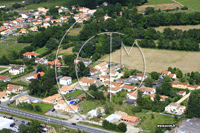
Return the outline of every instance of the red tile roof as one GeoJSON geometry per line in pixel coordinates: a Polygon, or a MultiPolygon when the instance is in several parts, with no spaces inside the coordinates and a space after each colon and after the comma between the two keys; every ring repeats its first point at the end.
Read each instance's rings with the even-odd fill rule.
{"type": "Polygon", "coordinates": [[[131,90],[135,89],[135,86],[124,85],[123,88],[128,89],[133,89],[131,90]]]}
{"type": "Polygon", "coordinates": [[[9,76],[1,75],[0,76],[1,81],[2,80],[6,80],[8,77],[9,76]]]}
{"type": "Polygon", "coordinates": [[[31,52],[27,52],[22,55],[27,55],[36,56],[40,54],[32,52],[31,52]]]}
{"type": "Polygon", "coordinates": [[[181,95],[187,92],[185,91],[179,91],[177,94],[181,95]]]}
{"type": "Polygon", "coordinates": [[[39,73],[41,77],[44,76],[45,73],[44,72],[41,72],[34,74],[33,77],[37,78],[37,77],[39,73]]]}

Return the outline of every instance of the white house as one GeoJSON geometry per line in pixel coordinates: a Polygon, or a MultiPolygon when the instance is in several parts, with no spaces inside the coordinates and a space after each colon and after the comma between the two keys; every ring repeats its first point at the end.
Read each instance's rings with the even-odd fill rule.
{"type": "Polygon", "coordinates": [[[122,88],[129,91],[129,92],[132,91],[138,87],[133,86],[125,85],[124,84],[122,88]]]}
{"type": "Polygon", "coordinates": [[[115,86],[117,87],[109,88],[108,87],[108,92],[113,93],[111,94],[116,94],[123,89],[119,86],[115,86]]]}
{"type": "Polygon", "coordinates": [[[136,100],[138,96],[138,91],[136,89],[135,91],[131,91],[127,93],[127,97],[130,99],[136,100]]]}
{"type": "Polygon", "coordinates": [[[44,58],[36,58],[35,61],[35,63],[42,64],[47,64],[48,62],[48,60],[44,58]]]}
{"type": "Polygon", "coordinates": [[[143,92],[144,95],[149,95],[157,93],[156,92],[156,90],[157,89],[148,87],[142,86],[138,89],[143,92]]]}
{"type": "Polygon", "coordinates": [[[78,106],[73,105],[69,104],[71,105],[67,105],[64,110],[65,111],[70,113],[74,113],[80,111],[82,109],[78,106]]]}
{"type": "Polygon", "coordinates": [[[27,52],[23,54],[23,56],[31,59],[32,58],[39,56],[39,53],[31,52],[27,52]]]}
{"type": "Polygon", "coordinates": [[[91,84],[95,84],[96,83],[96,79],[91,78],[87,77],[83,77],[80,81],[81,82],[79,82],[81,86],[90,86],[91,84]]]}
{"type": "Polygon", "coordinates": [[[112,77],[118,76],[119,72],[108,69],[104,70],[106,71],[103,71],[101,75],[105,76],[109,76],[108,75],[112,77]]]}
{"type": "Polygon", "coordinates": [[[95,111],[94,109],[90,111],[87,113],[87,116],[96,117],[100,114],[98,113],[103,113],[105,111],[100,110],[100,112],[98,112],[97,108],[95,111]]]}
{"type": "Polygon", "coordinates": [[[186,91],[180,91],[176,94],[184,96],[186,95],[186,91]]]}
{"type": "Polygon", "coordinates": [[[18,105],[20,103],[31,103],[30,98],[26,96],[23,96],[19,98],[16,100],[16,105],[18,105]]]}
{"type": "Polygon", "coordinates": [[[8,93],[6,91],[2,91],[1,93],[0,91],[0,101],[3,102],[7,101],[9,98],[8,97],[8,93]]]}
{"type": "Polygon", "coordinates": [[[92,63],[92,61],[90,60],[88,60],[84,58],[76,58],[74,61],[75,64],[78,64],[79,62],[83,62],[86,67],[92,63]]]}
{"type": "Polygon", "coordinates": [[[107,2],[103,2],[103,4],[101,5],[108,6],[108,3],[107,2]]]}
{"type": "Polygon", "coordinates": [[[31,81],[33,79],[37,79],[39,74],[41,78],[43,76],[44,76],[45,73],[43,72],[39,72],[31,76],[26,78],[26,81],[31,81]]]}
{"type": "Polygon", "coordinates": [[[61,94],[66,94],[74,91],[75,89],[75,87],[74,86],[70,86],[64,85],[65,86],[61,86],[63,87],[59,90],[61,94]]]}
{"type": "Polygon", "coordinates": [[[23,86],[17,85],[9,84],[8,83],[6,92],[9,94],[18,92],[23,90],[23,86]]]}
{"type": "Polygon", "coordinates": [[[38,31],[38,29],[35,25],[35,27],[32,27],[28,30],[33,31],[35,31],[33,32],[38,31]]]}
{"type": "Polygon", "coordinates": [[[113,114],[110,115],[104,119],[110,122],[113,122],[113,120],[118,120],[118,122],[121,118],[121,115],[113,114]]]}
{"type": "Polygon", "coordinates": [[[142,81],[148,78],[147,75],[139,74],[137,75],[137,79],[142,81]]]}
{"type": "Polygon", "coordinates": [[[171,103],[165,107],[165,111],[168,113],[179,115],[182,115],[186,109],[186,106],[179,105],[179,103],[171,103]]]}
{"type": "Polygon", "coordinates": [[[70,77],[65,76],[61,78],[59,82],[61,85],[68,85],[72,84],[72,78],[70,77]]]}
{"type": "Polygon", "coordinates": [[[94,75],[100,72],[100,71],[93,67],[91,67],[90,70],[90,75],[94,75]]]}
{"type": "Polygon", "coordinates": [[[164,70],[162,73],[162,75],[163,77],[167,75],[174,79],[176,79],[176,74],[173,74],[169,71],[164,70]]]}
{"type": "Polygon", "coordinates": [[[96,69],[101,71],[101,72],[105,71],[108,67],[108,63],[107,62],[103,62],[95,66],[96,69]]]}
{"type": "Polygon", "coordinates": [[[5,75],[0,75],[0,81],[6,82],[11,80],[11,77],[9,77],[5,75]]]}
{"type": "Polygon", "coordinates": [[[24,67],[22,67],[12,66],[10,70],[9,69],[9,73],[13,74],[11,75],[16,75],[24,72],[24,67]]]}
{"type": "Polygon", "coordinates": [[[54,104],[54,108],[57,110],[64,110],[67,105],[65,101],[63,100],[59,100],[55,106],[54,104]]]}

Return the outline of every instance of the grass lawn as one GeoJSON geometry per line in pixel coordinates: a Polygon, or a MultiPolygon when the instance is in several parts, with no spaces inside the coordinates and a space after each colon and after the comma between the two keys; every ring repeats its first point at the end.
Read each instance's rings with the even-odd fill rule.
{"type": "Polygon", "coordinates": [[[0,67],[0,72],[4,70],[9,69],[7,68],[0,67]]]}
{"type": "Polygon", "coordinates": [[[83,28],[75,28],[70,30],[68,35],[73,36],[77,36],[79,33],[83,28]]]}
{"type": "Polygon", "coordinates": [[[31,105],[33,105],[34,108],[36,105],[37,105],[41,107],[43,113],[44,112],[45,112],[53,108],[54,106],[49,104],[41,103],[35,103],[31,105]]]}
{"type": "Polygon", "coordinates": [[[103,62],[101,61],[102,62],[96,61],[97,62],[93,62],[92,66],[91,64],[90,67],[94,67],[99,64],[103,62]]]}
{"type": "Polygon", "coordinates": [[[74,98],[82,94],[83,93],[85,92],[82,90],[76,89],[74,93],[66,94],[65,95],[66,99],[67,98],[69,97],[73,99],[74,98]]]}
{"type": "Polygon", "coordinates": [[[191,0],[193,1],[185,0],[175,0],[178,2],[182,4],[188,6],[186,7],[191,8],[195,10],[199,10],[200,12],[200,1],[198,0],[191,0]]]}
{"type": "Polygon", "coordinates": [[[151,5],[162,4],[175,3],[171,0],[148,0],[148,3],[144,3],[147,5],[151,5]]]}
{"type": "Polygon", "coordinates": [[[0,40],[0,57],[3,57],[1,56],[6,55],[9,59],[9,55],[10,55],[12,51],[16,51],[17,53],[25,47],[31,45],[28,43],[17,43],[17,37],[8,37],[4,40],[0,40]]]}
{"type": "Polygon", "coordinates": [[[23,0],[0,0],[0,5],[6,5],[13,4],[17,2],[21,2],[23,0]]]}
{"type": "Polygon", "coordinates": [[[47,50],[46,46],[45,46],[41,48],[40,48],[35,51],[37,53],[42,54],[47,50]]]}
{"type": "Polygon", "coordinates": [[[23,81],[17,81],[13,84],[15,84],[18,85],[16,84],[24,86],[28,86],[28,83],[23,81]]]}
{"type": "Polygon", "coordinates": [[[101,106],[100,101],[93,101],[85,100],[81,102],[77,105],[80,106],[82,109],[79,113],[83,114],[87,114],[89,111],[98,107],[101,106]]]}

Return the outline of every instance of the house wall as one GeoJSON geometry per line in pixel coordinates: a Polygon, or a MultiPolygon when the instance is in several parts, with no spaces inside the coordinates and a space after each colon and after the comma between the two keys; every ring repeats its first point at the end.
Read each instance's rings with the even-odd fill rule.
{"type": "Polygon", "coordinates": [[[70,78],[66,80],[60,79],[60,84],[63,85],[68,85],[72,84],[72,79],[70,78]]]}

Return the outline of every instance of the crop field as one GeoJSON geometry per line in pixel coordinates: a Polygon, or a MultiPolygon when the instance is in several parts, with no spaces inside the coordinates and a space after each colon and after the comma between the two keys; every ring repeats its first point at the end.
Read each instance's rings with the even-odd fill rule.
{"type": "MultiPolygon", "coordinates": [[[[199,71],[200,73],[200,68],[196,66],[200,66],[200,60],[199,62],[200,57],[200,53],[198,52],[175,51],[168,50],[164,50],[152,49],[142,48],[142,53],[144,54],[146,67],[146,72],[150,72],[154,71],[161,72],[169,67],[176,67],[180,69],[185,73],[193,71],[199,71]]],[[[137,69],[142,71],[144,68],[144,63],[141,53],[137,47],[133,48],[131,52],[130,51],[130,56],[127,55],[125,51],[124,49],[123,51],[123,64],[129,68],[130,69],[137,69]]],[[[111,54],[112,60],[113,62],[120,63],[120,50],[117,50],[111,54]]],[[[98,61],[109,61],[109,55],[108,55],[103,58],[98,61]]],[[[130,48],[130,47],[126,47],[127,49],[128,52],[130,48]]]]}
{"type": "Polygon", "coordinates": [[[147,5],[153,5],[160,4],[164,4],[175,3],[171,0],[148,0],[148,3],[144,4],[147,5]]]}
{"type": "Polygon", "coordinates": [[[161,32],[164,32],[162,31],[166,28],[171,28],[172,30],[176,29],[180,29],[184,31],[186,30],[193,29],[200,29],[200,25],[187,25],[185,26],[165,26],[155,27],[155,29],[161,32]]]}
{"type": "Polygon", "coordinates": [[[17,53],[22,49],[25,47],[31,45],[28,43],[18,43],[17,41],[17,37],[8,37],[4,40],[0,40],[0,57],[3,57],[1,56],[6,55],[8,58],[9,56],[12,51],[16,51],[17,53]]]}
{"type": "Polygon", "coordinates": [[[181,6],[179,4],[175,3],[171,3],[167,4],[162,4],[150,5],[146,5],[138,6],[138,12],[144,12],[147,7],[154,7],[155,10],[160,10],[158,9],[164,10],[169,9],[173,9],[177,7],[181,8],[181,6]]]}
{"type": "Polygon", "coordinates": [[[200,1],[198,0],[175,0],[178,2],[182,4],[187,6],[188,7],[193,9],[196,10],[200,11],[200,1]]]}

